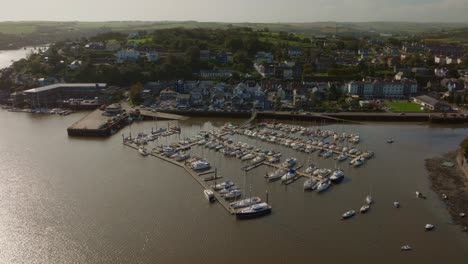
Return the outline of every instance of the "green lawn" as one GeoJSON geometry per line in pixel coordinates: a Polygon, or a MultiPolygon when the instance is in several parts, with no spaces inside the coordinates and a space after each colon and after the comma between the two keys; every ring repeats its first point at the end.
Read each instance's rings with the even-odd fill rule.
{"type": "Polygon", "coordinates": [[[426,112],[425,110],[421,110],[421,106],[420,105],[413,102],[401,101],[397,101],[399,102],[386,102],[385,104],[390,107],[392,112],[426,112]]]}

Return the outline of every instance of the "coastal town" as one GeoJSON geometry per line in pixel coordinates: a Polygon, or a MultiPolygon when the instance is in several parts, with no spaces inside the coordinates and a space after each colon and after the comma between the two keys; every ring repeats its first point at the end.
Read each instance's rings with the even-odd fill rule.
{"type": "MultiPolygon", "coordinates": [[[[266,241],[283,242],[264,234],[282,233],[293,246],[329,251],[329,246],[321,247],[324,236],[339,242],[345,236],[354,239],[357,232],[367,248],[356,247],[352,250],[367,253],[378,238],[386,241],[381,246],[394,261],[412,254],[419,257],[450,241],[456,236],[465,236],[468,231],[468,139],[466,135],[468,120],[468,39],[450,39],[446,37],[459,31],[410,33],[369,29],[364,31],[341,32],[336,28],[319,34],[278,30],[270,27],[227,26],[223,27],[174,27],[152,30],[98,30],[92,34],[73,37],[71,33],[29,48],[31,52],[0,70],[0,114],[9,131],[16,131],[11,139],[2,131],[8,155],[6,171],[16,177],[18,168],[39,172],[32,179],[46,176],[46,197],[41,198],[39,207],[56,200],[65,204],[53,209],[54,215],[73,207],[73,216],[86,223],[86,228],[96,226],[110,228],[142,219],[146,222],[134,224],[142,252],[162,230],[170,230],[168,238],[186,227],[199,236],[214,237],[214,245],[230,229],[235,236],[246,230],[266,241]],[[22,165],[7,167],[17,159],[22,165]],[[255,233],[261,228],[269,228],[266,232],[255,233]],[[172,228],[159,228],[161,223],[172,228]],[[212,228],[221,230],[210,234],[212,228]]],[[[27,182],[34,195],[37,183],[27,182]]],[[[189,240],[186,248],[199,246],[189,240]]],[[[463,257],[465,252],[448,248],[463,257]]]]}
{"type": "Polygon", "coordinates": [[[468,100],[468,62],[466,43],[452,43],[434,42],[422,36],[396,35],[372,32],[361,36],[329,34],[311,35],[282,32],[272,32],[267,28],[255,31],[249,28],[213,29],[191,29],[178,28],[152,31],[143,31],[127,33],[111,32],[73,41],[60,41],[38,49],[27,57],[2,70],[0,76],[0,103],[13,109],[29,109],[34,112],[47,112],[55,108],[72,109],[95,109],[101,106],[128,100],[131,104],[160,111],[194,111],[227,112],[258,111],[321,112],[439,113],[463,116],[468,100]]]}

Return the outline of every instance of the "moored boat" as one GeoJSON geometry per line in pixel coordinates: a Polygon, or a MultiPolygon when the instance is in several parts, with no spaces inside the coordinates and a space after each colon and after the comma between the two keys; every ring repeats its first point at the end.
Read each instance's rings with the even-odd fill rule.
{"type": "Polygon", "coordinates": [[[214,192],[211,190],[205,189],[204,192],[204,194],[206,198],[209,202],[214,202],[216,198],[215,199],[214,192]]]}
{"type": "Polygon", "coordinates": [[[278,169],[268,174],[266,177],[269,181],[272,181],[280,178],[287,172],[283,169],[278,169]]]}
{"type": "Polygon", "coordinates": [[[235,202],[231,203],[230,206],[234,209],[238,209],[248,207],[261,202],[261,198],[257,197],[251,197],[235,202]]]}
{"type": "Polygon", "coordinates": [[[290,170],[290,171],[285,174],[281,177],[282,182],[283,182],[293,179],[296,175],[296,171],[293,169],[290,170]]]}
{"type": "Polygon", "coordinates": [[[354,216],[355,215],[355,211],[354,210],[350,210],[346,212],[342,215],[342,219],[348,219],[354,216]]]}
{"type": "Polygon", "coordinates": [[[318,184],[316,190],[318,193],[322,192],[328,189],[330,185],[330,181],[326,180],[327,181],[323,181],[318,184]]]}
{"type": "Polygon", "coordinates": [[[304,183],[303,187],[305,191],[306,190],[313,190],[317,187],[318,183],[318,181],[314,179],[307,179],[304,183]]]}
{"type": "Polygon", "coordinates": [[[248,219],[263,216],[271,213],[271,211],[272,207],[263,201],[262,203],[255,204],[240,210],[236,212],[236,217],[239,219],[248,219]]]}
{"type": "Polygon", "coordinates": [[[339,183],[343,181],[344,177],[344,172],[342,170],[338,169],[339,170],[335,170],[332,174],[330,178],[331,182],[335,183],[339,183]]]}
{"type": "Polygon", "coordinates": [[[361,214],[362,213],[366,213],[368,210],[369,212],[370,206],[366,204],[367,205],[363,205],[360,209],[361,214]]]}

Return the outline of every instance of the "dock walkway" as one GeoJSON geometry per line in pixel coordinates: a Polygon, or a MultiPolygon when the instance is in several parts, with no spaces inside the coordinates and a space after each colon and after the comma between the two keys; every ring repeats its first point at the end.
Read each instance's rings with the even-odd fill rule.
{"type": "MultiPolygon", "coordinates": [[[[150,153],[148,154],[152,156],[168,162],[179,167],[183,168],[189,175],[205,189],[207,189],[212,190],[216,198],[216,202],[217,200],[230,214],[234,214],[235,210],[231,207],[229,202],[224,199],[220,194],[212,189],[205,181],[203,177],[200,177],[200,175],[182,162],[178,162],[174,160],[164,156],[154,153],[150,153]]],[[[134,149],[138,150],[138,147],[132,144],[128,143],[123,144],[134,149]]]]}

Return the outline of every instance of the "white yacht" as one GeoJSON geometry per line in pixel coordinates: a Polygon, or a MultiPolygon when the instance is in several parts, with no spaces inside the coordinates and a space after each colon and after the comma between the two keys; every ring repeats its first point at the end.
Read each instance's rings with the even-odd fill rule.
{"type": "Polygon", "coordinates": [[[224,196],[224,197],[226,200],[233,199],[240,197],[242,194],[241,190],[237,189],[233,189],[231,190],[227,193],[224,196]]]}
{"type": "Polygon", "coordinates": [[[290,158],[288,159],[284,162],[282,164],[283,167],[290,168],[294,166],[294,164],[295,166],[297,162],[296,158],[290,158]]]}
{"type": "Polygon", "coordinates": [[[296,175],[296,171],[292,169],[290,171],[285,174],[281,177],[282,182],[283,182],[293,179],[296,175]]]}
{"type": "Polygon", "coordinates": [[[264,155],[260,155],[256,157],[252,160],[253,165],[254,164],[259,163],[264,161],[266,158],[264,155]]]}
{"type": "Polygon", "coordinates": [[[273,208],[266,203],[264,202],[256,204],[255,204],[240,210],[236,212],[236,217],[240,219],[247,219],[262,216],[271,213],[271,209],[273,208]]]}
{"type": "Polygon", "coordinates": [[[231,180],[227,180],[229,181],[222,182],[213,186],[210,186],[215,190],[220,190],[232,187],[233,185],[234,187],[234,182],[231,181],[231,180]]]}
{"type": "Polygon", "coordinates": [[[338,169],[334,171],[331,176],[330,179],[333,183],[340,183],[344,178],[344,172],[342,170],[338,169]]]}
{"type": "Polygon", "coordinates": [[[278,169],[274,171],[269,173],[266,177],[269,181],[272,181],[280,178],[287,172],[283,169],[278,169]]]}
{"type": "Polygon", "coordinates": [[[256,157],[256,155],[252,153],[249,153],[241,157],[241,160],[244,161],[252,159],[256,157]]]}
{"type": "Polygon", "coordinates": [[[347,159],[347,156],[344,154],[340,154],[336,159],[339,161],[343,161],[347,159]]]}
{"type": "Polygon", "coordinates": [[[432,224],[426,224],[425,227],[426,230],[429,231],[434,229],[436,227],[432,224]]]}
{"type": "Polygon", "coordinates": [[[142,156],[148,156],[148,154],[147,150],[143,148],[139,148],[138,151],[142,156]]]}
{"type": "Polygon", "coordinates": [[[326,180],[328,181],[323,181],[318,184],[316,190],[319,193],[324,191],[328,189],[330,185],[330,181],[326,180]]]}
{"type": "Polygon", "coordinates": [[[308,174],[312,174],[317,168],[315,165],[311,164],[310,166],[306,168],[304,172],[308,174]]]}
{"type": "Polygon", "coordinates": [[[210,168],[210,163],[206,161],[201,160],[193,162],[191,165],[190,165],[192,169],[196,171],[208,169],[210,168]]]}
{"type": "Polygon", "coordinates": [[[366,213],[370,208],[370,205],[366,204],[367,205],[363,205],[360,209],[361,214],[362,213],[366,213]]]}
{"type": "Polygon", "coordinates": [[[318,183],[318,181],[314,179],[309,179],[305,181],[303,186],[304,190],[313,190],[317,187],[318,183]]]}
{"type": "Polygon", "coordinates": [[[250,197],[252,198],[248,198],[235,202],[231,203],[230,206],[234,209],[238,209],[247,207],[252,205],[257,204],[261,202],[261,198],[257,197],[250,197]]]}
{"type": "Polygon", "coordinates": [[[353,217],[355,215],[355,211],[353,210],[351,210],[346,212],[342,215],[342,219],[347,219],[353,217]]]}
{"type": "Polygon", "coordinates": [[[206,198],[209,202],[214,202],[216,199],[214,195],[214,192],[210,190],[206,189],[204,190],[204,194],[206,198]]]}

